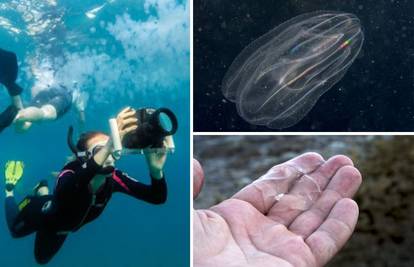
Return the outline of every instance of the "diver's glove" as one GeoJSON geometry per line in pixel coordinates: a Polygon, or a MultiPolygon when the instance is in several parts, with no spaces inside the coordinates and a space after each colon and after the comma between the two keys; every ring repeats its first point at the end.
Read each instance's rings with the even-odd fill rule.
{"type": "Polygon", "coordinates": [[[13,191],[15,186],[21,178],[23,174],[24,168],[24,163],[21,161],[8,161],[5,166],[5,189],[8,191],[13,191]]]}

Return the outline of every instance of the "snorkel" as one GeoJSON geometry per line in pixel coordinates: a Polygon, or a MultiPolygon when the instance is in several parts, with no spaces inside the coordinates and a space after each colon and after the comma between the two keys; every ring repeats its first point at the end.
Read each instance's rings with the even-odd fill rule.
{"type": "Polygon", "coordinates": [[[85,163],[89,158],[89,155],[87,155],[87,151],[79,151],[73,141],[73,133],[74,129],[73,126],[70,126],[68,130],[67,137],[67,142],[68,146],[73,154],[75,155],[76,159],[80,161],[81,163],[85,163]]]}

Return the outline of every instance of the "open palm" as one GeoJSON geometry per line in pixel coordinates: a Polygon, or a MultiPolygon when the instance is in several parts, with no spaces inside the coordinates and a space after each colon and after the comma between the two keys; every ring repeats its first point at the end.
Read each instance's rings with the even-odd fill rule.
{"type": "MultiPolygon", "coordinates": [[[[315,153],[307,153],[272,168],[273,173],[279,173],[277,179],[262,178],[244,188],[229,199],[207,210],[194,210],[194,265],[198,267],[205,266],[258,266],[262,267],[289,266],[322,266],[328,262],[348,240],[352,233],[358,218],[358,205],[350,198],[354,195],[361,182],[361,176],[357,169],[353,167],[352,161],[344,156],[335,156],[326,161],[319,155],[315,153]],[[296,196],[309,189],[309,183],[294,183],[280,200],[277,196],[283,170],[292,166],[317,184],[318,192],[299,204],[293,203],[299,199],[287,196],[296,196]]],[[[194,191],[197,195],[201,189],[203,177],[201,166],[195,161],[194,168],[194,191]]]]}

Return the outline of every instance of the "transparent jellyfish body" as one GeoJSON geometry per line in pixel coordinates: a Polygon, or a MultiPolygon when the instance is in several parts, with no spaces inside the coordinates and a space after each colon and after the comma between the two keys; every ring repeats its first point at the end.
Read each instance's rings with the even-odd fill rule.
{"type": "Polygon", "coordinates": [[[233,62],[223,80],[222,89],[225,97],[236,104],[239,115],[251,124],[262,125],[275,129],[282,129],[292,126],[301,120],[312,108],[320,97],[342,78],[360,52],[364,39],[360,21],[355,15],[333,11],[319,11],[298,16],[278,26],[246,47],[233,62]]]}

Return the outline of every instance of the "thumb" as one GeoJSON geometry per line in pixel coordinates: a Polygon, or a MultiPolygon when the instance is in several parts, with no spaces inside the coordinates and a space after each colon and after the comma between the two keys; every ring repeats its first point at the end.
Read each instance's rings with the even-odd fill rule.
{"type": "Polygon", "coordinates": [[[196,199],[199,194],[201,191],[204,181],[204,173],[201,164],[195,159],[193,159],[193,199],[196,199]]]}

